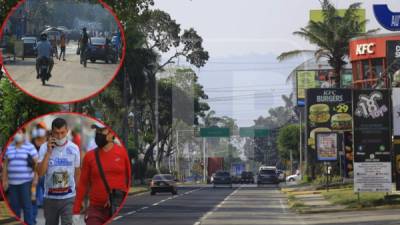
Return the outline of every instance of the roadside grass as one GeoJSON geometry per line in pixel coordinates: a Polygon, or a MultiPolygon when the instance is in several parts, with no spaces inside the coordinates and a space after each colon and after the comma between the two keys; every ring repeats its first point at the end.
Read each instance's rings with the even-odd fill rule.
{"type": "Polygon", "coordinates": [[[131,187],[129,191],[129,195],[133,195],[149,191],[149,187],[147,186],[133,186],[135,187],[131,187]]]}
{"type": "Polygon", "coordinates": [[[400,206],[400,195],[387,195],[384,193],[376,193],[372,192],[360,193],[360,200],[358,200],[357,192],[356,194],[351,187],[345,189],[333,189],[328,192],[324,191],[320,193],[327,199],[327,200],[333,204],[338,205],[343,205],[349,208],[357,209],[358,208],[384,207],[400,206]]]}

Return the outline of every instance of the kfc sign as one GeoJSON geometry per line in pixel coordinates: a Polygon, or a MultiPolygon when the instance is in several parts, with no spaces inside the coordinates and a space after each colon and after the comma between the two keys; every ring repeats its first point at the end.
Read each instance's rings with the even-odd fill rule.
{"type": "Polygon", "coordinates": [[[368,54],[368,55],[376,53],[375,52],[375,48],[376,44],[374,43],[368,43],[366,44],[358,44],[356,47],[356,54],[357,56],[364,55],[368,54]]]}

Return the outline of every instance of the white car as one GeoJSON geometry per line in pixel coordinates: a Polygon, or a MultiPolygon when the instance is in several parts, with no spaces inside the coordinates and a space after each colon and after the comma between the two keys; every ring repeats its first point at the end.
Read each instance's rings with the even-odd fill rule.
{"type": "Polygon", "coordinates": [[[286,182],[290,182],[299,181],[301,178],[300,174],[296,174],[292,175],[286,177],[286,182]]]}

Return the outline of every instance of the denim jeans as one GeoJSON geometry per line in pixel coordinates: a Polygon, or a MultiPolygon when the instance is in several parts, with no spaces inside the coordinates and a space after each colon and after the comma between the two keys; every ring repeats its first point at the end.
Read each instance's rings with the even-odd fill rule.
{"type": "Polygon", "coordinates": [[[33,225],[32,212],[31,190],[32,181],[18,185],[9,185],[9,195],[8,200],[11,207],[11,208],[16,215],[17,217],[21,218],[21,210],[23,211],[24,217],[24,222],[29,225],[33,225]]]}
{"type": "Polygon", "coordinates": [[[40,177],[38,183],[36,187],[36,200],[35,204],[33,204],[32,212],[33,216],[33,224],[37,224],[37,221],[36,221],[38,213],[38,207],[39,209],[42,205],[43,207],[44,195],[44,177],[40,177]]]}

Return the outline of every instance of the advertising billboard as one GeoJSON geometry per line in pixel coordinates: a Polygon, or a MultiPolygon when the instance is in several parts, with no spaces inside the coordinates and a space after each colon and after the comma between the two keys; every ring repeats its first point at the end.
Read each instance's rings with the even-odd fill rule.
{"type": "Polygon", "coordinates": [[[400,87],[400,40],[391,40],[386,42],[387,49],[386,50],[387,54],[387,58],[388,72],[393,81],[392,86],[395,87],[400,87]]]}
{"type": "Polygon", "coordinates": [[[350,89],[320,88],[316,88],[312,89],[308,89],[306,93],[307,121],[307,130],[308,138],[307,143],[309,149],[315,149],[315,134],[319,132],[328,132],[333,131],[341,133],[352,130],[352,93],[350,89]]]}
{"type": "Polygon", "coordinates": [[[354,192],[391,192],[391,141],[390,106],[389,90],[377,90],[354,90],[353,95],[353,121],[354,165],[354,192]]]}

